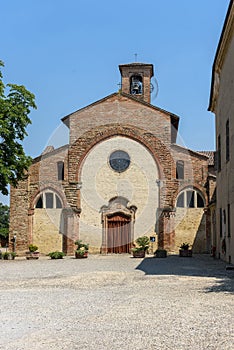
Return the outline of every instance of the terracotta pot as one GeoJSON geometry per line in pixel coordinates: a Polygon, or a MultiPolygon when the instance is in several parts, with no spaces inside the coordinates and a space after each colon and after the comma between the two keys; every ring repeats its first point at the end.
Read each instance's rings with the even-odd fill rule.
{"type": "Polygon", "coordinates": [[[34,259],[38,259],[40,254],[38,251],[34,252],[27,251],[26,254],[26,258],[27,260],[34,259]]]}
{"type": "Polygon", "coordinates": [[[88,252],[84,253],[85,254],[80,254],[76,252],[75,253],[75,258],[77,259],[81,259],[89,257],[88,256],[88,252]]]}
{"type": "Polygon", "coordinates": [[[133,257],[136,258],[144,258],[145,256],[145,251],[143,250],[139,251],[133,251],[133,257]]]}

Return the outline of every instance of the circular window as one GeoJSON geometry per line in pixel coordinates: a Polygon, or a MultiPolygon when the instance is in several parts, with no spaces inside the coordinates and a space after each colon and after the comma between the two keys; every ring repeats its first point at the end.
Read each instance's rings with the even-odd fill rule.
{"type": "Polygon", "coordinates": [[[127,152],[120,150],[119,150],[112,152],[109,158],[109,163],[112,169],[117,172],[121,172],[126,171],[130,164],[130,158],[127,152]]]}

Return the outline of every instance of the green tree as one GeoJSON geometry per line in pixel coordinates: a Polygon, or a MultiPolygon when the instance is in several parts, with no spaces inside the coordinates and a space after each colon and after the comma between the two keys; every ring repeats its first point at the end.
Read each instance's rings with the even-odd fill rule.
{"type": "Polygon", "coordinates": [[[5,64],[0,60],[0,190],[4,195],[8,195],[8,184],[15,186],[17,186],[18,181],[24,179],[29,166],[31,162],[31,158],[25,154],[22,144],[22,142],[27,135],[26,128],[32,122],[28,116],[32,107],[36,109],[35,96],[22,85],[8,84],[5,86],[2,80],[3,76],[2,75],[1,68],[5,64]]]}
{"type": "Polygon", "coordinates": [[[0,203],[0,239],[3,238],[5,238],[7,240],[9,232],[9,207],[6,205],[2,205],[4,204],[0,203]]]}

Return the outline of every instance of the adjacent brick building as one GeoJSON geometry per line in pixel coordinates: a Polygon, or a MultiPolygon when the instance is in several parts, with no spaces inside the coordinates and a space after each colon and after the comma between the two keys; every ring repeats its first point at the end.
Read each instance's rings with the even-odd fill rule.
{"type": "Polygon", "coordinates": [[[234,263],[234,182],[233,178],[234,164],[234,71],[234,1],[231,0],[229,6],[217,50],[213,66],[211,91],[210,98],[209,110],[215,113],[216,135],[217,174],[217,188],[216,195],[210,209],[212,236],[212,244],[214,248],[216,257],[220,258],[230,263],[234,263]]]}
{"type": "Polygon", "coordinates": [[[90,251],[98,253],[128,253],[137,237],[144,235],[156,238],[151,249],[159,247],[176,252],[182,242],[187,241],[192,245],[195,252],[207,252],[210,248],[210,236],[207,230],[209,226],[204,208],[208,205],[207,187],[209,171],[208,164],[209,157],[206,153],[196,152],[176,144],[179,121],[179,116],[154,106],[150,104],[151,88],[151,79],[153,75],[153,64],[133,63],[119,66],[122,79],[122,87],[119,92],[114,93],[63,118],[63,122],[69,129],[69,144],[58,149],[48,147],[43,154],[34,160],[26,180],[21,182],[17,188],[11,188],[10,237],[16,236],[16,248],[19,254],[25,251],[29,243],[37,244],[42,254],[57,250],[62,250],[71,255],[74,251],[74,241],[79,238],[90,244],[90,251]]]}

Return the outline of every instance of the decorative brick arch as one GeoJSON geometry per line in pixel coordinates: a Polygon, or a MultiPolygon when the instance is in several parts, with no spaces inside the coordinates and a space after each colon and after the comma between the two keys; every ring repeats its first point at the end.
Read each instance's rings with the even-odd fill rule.
{"type": "Polygon", "coordinates": [[[82,163],[85,157],[93,147],[97,144],[115,136],[121,136],[129,138],[138,142],[145,146],[151,154],[159,168],[160,178],[166,178],[167,180],[171,180],[172,174],[175,174],[175,163],[170,152],[168,147],[164,144],[154,135],[139,128],[127,125],[113,124],[105,125],[90,130],[76,140],[76,141],[71,147],[69,151],[69,173],[68,177],[69,182],[79,181],[82,167],[82,163]]]}
{"type": "Polygon", "coordinates": [[[178,197],[180,193],[187,189],[191,188],[191,189],[196,191],[196,190],[201,193],[204,199],[204,202],[205,206],[207,205],[208,201],[207,194],[204,188],[198,184],[190,184],[182,187],[175,192],[173,198],[173,207],[177,206],[176,205],[176,202],[178,197]]]}
{"type": "Polygon", "coordinates": [[[40,188],[33,192],[31,195],[29,207],[29,214],[30,216],[30,212],[34,210],[34,207],[36,202],[40,195],[43,191],[48,190],[57,194],[61,200],[62,203],[62,207],[65,208],[66,206],[66,198],[64,193],[62,189],[61,191],[61,188],[57,188],[57,187],[53,185],[48,184],[46,185],[40,186],[40,188]]]}
{"type": "MultiPolygon", "coordinates": [[[[29,243],[33,243],[33,233],[34,221],[35,205],[41,193],[47,190],[48,190],[54,193],[58,196],[61,201],[62,207],[63,209],[66,208],[66,203],[67,203],[65,195],[63,191],[59,188],[51,184],[44,184],[46,185],[42,185],[36,190],[31,194],[30,199],[28,213],[28,241],[29,243]]],[[[65,237],[64,241],[68,241],[68,238],[64,236],[65,237]]]]}
{"type": "Polygon", "coordinates": [[[68,178],[67,178],[71,191],[67,190],[66,194],[69,204],[75,209],[80,209],[80,193],[77,189],[77,184],[80,180],[83,161],[92,148],[99,143],[116,136],[121,136],[129,138],[143,145],[150,152],[158,167],[159,171],[159,177],[164,181],[165,185],[161,195],[163,199],[163,202],[171,202],[172,190],[175,184],[171,185],[172,178],[175,178],[176,170],[175,162],[170,151],[168,146],[162,143],[159,138],[143,129],[128,125],[112,124],[108,125],[105,125],[94,128],[85,133],[74,142],[71,146],[68,153],[68,178]]]}

